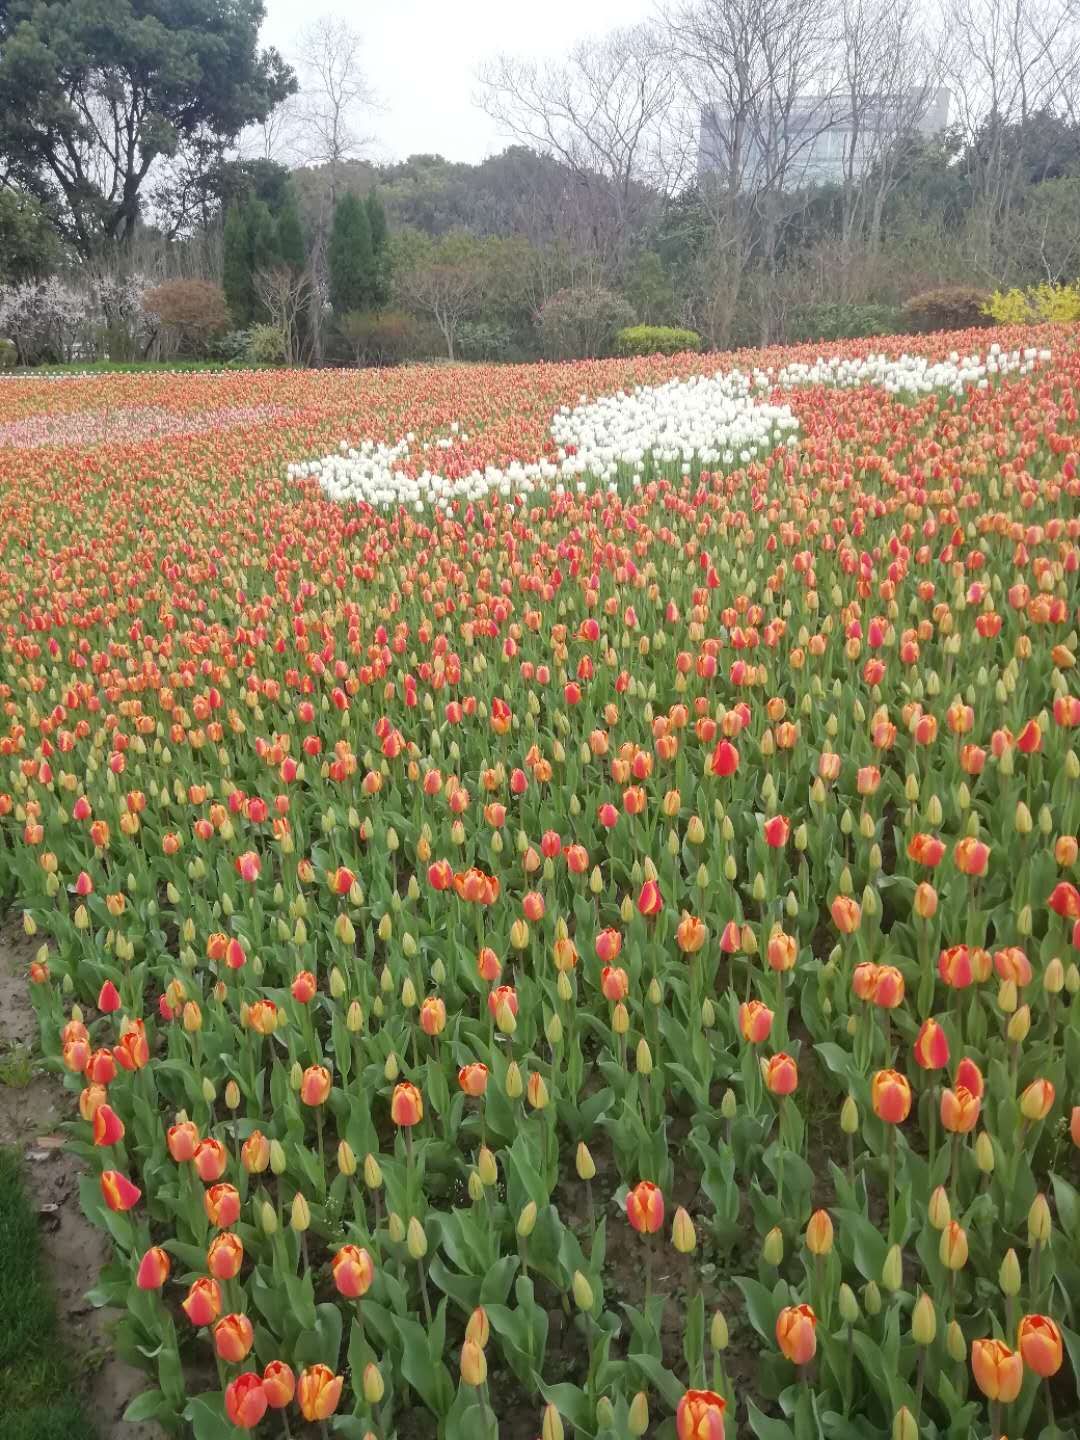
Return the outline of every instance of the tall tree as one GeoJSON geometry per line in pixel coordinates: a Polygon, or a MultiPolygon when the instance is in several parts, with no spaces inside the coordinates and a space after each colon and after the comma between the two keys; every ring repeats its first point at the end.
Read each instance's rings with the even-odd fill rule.
{"type": "Polygon", "coordinates": [[[277,242],[281,261],[294,272],[303,269],[306,260],[304,239],[299,212],[294,194],[290,186],[286,193],[284,204],[277,215],[277,242]]]}
{"type": "Polygon", "coordinates": [[[0,153],[10,177],[57,210],[65,236],[86,257],[116,242],[129,240],[139,217],[144,184],[157,161],[181,157],[188,147],[235,139],[245,125],[263,119],[295,86],[294,77],[275,50],[258,48],[258,31],[264,15],[263,0],[86,0],[77,3],[46,3],[42,0],[5,0],[0,6],[0,153]]]}
{"type": "Polygon", "coordinates": [[[368,308],[372,302],[373,259],[371,229],[366,205],[356,195],[346,192],[335,206],[327,254],[331,303],[338,316],[354,311],[368,308]]]}
{"type": "Polygon", "coordinates": [[[388,226],[383,205],[376,191],[372,188],[365,202],[370,230],[372,257],[372,304],[376,307],[384,305],[389,298],[391,280],[388,226]]]}
{"type": "Polygon", "coordinates": [[[250,321],[254,301],[253,280],[250,261],[249,232],[244,214],[239,204],[235,202],[229,207],[225,220],[223,240],[223,289],[234,324],[243,329],[250,321]]]}

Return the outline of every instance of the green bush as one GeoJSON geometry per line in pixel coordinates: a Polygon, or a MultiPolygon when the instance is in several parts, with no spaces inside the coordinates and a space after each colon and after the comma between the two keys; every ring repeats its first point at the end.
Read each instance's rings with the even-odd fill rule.
{"type": "Polygon", "coordinates": [[[878,304],[821,303],[797,307],[788,326],[787,337],[791,343],[852,339],[899,333],[905,329],[904,313],[897,307],[878,304]]]}
{"type": "Polygon", "coordinates": [[[0,340],[0,370],[12,369],[17,363],[18,357],[17,348],[12,340],[4,338],[0,340]]]}
{"type": "Polygon", "coordinates": [[[986,326],[992,322],[986,313],[986,307],[990,297],[987,292],[975,287],[963,286],[949,286],[921,293],[909,298],[902,307],[908,329],[922,333],[943,330],[961,330],[986,326]]]}
{"type": "Polygon", "coordinates": [[[259,324],[251,327],[247,333],[245,358],[251,365],[268,366],[281,364],[285,357],[285,345],[283,336],[276,326],[268,324],[259,324]]]}
{"type": "Polygon", "coordinates": [[[476,361],[503,361],[509,358],[514,345],[514,335],[511,327],[504,322],[497,320],[462,321],[455,342],[455,353],[460,359],[476,361]]]}
{"type": "Polygon", "coordinates": [[[617,333],[630,324],[634,315],[624,298],[603,287],[563,288],[548,299],[539,311],[538,328],[545,355],[553,359],[570,359],[593,358],[610,354],[617,333]]]}
{"type": "Polygon", "coordinates": [[[615,341],[617,353],[626,356],[637,356],[658,354],[671,355],[684,351],[696,351],[701,349],[701,337],[695,331],[675,327],[644,325],[636,325],[619,330],[615,341]]]}
{"type": "Polygon", "coordinates": [[[349,349],[356,364],[381,366],[398,364],[408,355],[415,338],[416,327],[410,315],[397,310],[369,311],[350,311],[341,318],[338,328],[349,349]]]}

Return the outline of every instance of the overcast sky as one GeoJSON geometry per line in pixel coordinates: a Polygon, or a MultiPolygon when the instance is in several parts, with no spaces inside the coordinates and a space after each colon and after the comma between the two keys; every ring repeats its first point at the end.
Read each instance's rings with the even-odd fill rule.
{"type": "Polygon", "coordinates": [[[475,162],[511,143],[472,100],[477,87],[476,68],[484,58],[502,51],[555,59],[580,40],[646,18],[656,10],[653,0],[482,0],[378,0],[371,6],[342,0],[265,0],[267,16],[262,39],[290,56],[302,27],[321,14],[337,13],[364,36],[367,75],[382,104],[369,120],[375,141],[371,159],[396,160],[413,153],[439,153],[449,160],[475,162]]]}

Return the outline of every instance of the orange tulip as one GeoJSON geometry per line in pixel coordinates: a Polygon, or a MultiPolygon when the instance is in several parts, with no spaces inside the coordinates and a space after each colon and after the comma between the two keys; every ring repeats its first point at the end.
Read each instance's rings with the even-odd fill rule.
{"type": "Polygon", "coordinates": [[[207,1255],[207,1268],[212,1276],[219,1280],[231,1280],[239,1273],[244,1257],[244,1245],[239,1235],[230,1231],[224,1231],[212,1239],[207,1255]]]}
{"type": "Polygon", "coordinates": [[[221,1291],[216,1279],[203,1277],[194,1281],[190,1287],[182,1306],[190,1322],[197,1327],[209,1326],[220,1314],[222,1303],[221,1291]]]}
{"type": "Polygon", "coordinates": [[[416,1125],[423,1117],[423,1100],[420,1091],[411,1082],[400,1082],[394,1089],[391,1102],[391,1119],[400,1127],[407,1128],[416,1125]]]}
{"type": "Polygon", "coordinates": [[[1019,1324],[1017,1346],[1024,1364],[1041,1378],[1046,1379],[1057,1373],[1063,1362],[1063,1343],[1060,1330],[1053,1320],[1043,1315],[1033,1314],[1023,1316],[1019,1324]]]}
{"type": "Polygon", "coordinates": [[[716,1392],[705,1390],[687,1390],[678,1404],[676,1416],[676,1433],[679,1440],[725,1440],[724,1413],[727,1401],[716,1392]]]}
{"type": "Polygon", "coordinates": [[[167,1252],[160,1247],[150,1247],[142,1257],[137,1271],[136,1282],[137,1287],[144,1290],[153,1290],[160,1289],[169,1277],[171,1266],[171,1260],[167,1252]]]}
{"type": "Polygon", "coordinates": [[[983,842],[972,836],[966,836],[956,843],[953,853],[953,859],[957,870],[970,877],[982,877],[986,872],[990,857],[990,848],[983,842]]]}
{"type": "Polygon", "coordinates": [[[325,1364],[316,1364],[302,1371],[297,1382],[296,1397],[304,1418],[310,1422],[327,1419],[337,1409],[343,1385],[343,1376],[335,1375],[325,1364]]]}
{"type": "Polygon", "coordinates": [[[912,1098],[910,1085],[905,1076],[894,1070],[887,1069],[876,1072],[871,1082],[871,1098],[874,1111],[879,1118],[890,1124],[898,1124],[906,1120],[911,1108],[912,1098]]]}
{"type": "Polygon", "coordinates": [[[292,1401],[295,1391],[295,1377],[289,1365],[280,1360],[269,1361],[264,1370],[262,1381],[268,1404],[271,1408],[283,1409],[292,1401]]]}
{"type": "Polygon", "coordinates": [[[231,1364],[241,1363],[246,1357],[254,1344],[254,1331],[251,1321],[244,1314],[234,1313],[222,1317],[214,1326],[213,1335],[216,1352],[221,1359],[231,1364]]]}
{"type": "Polygon", "coordinates": [[[681,951],[685,954],[692,954],[697,952],[701,949],[708,937],[708,930],[701,920],[684,912],[683,916],[676,929],[676,941],[681,951]]]}
{"type": "Polygon", "coordinates": [[[367,1292],[374,1278],[374,1264],[368,1251],[351,1244],[346,1244],[339,1248],[332,1258],[331,1267],[335,1284],[339,1293],[349,1299],[359,1298],[367,1292]]]}
{"type": "Polygon", "coordinates": [[[801,1304],[783,1308],[778,1315],[775,1328],[777,1342],[784,1356],[792,1363],[798,1366],[808,1364],[816,1352],[816,1333],[817,1317],[810,1305],[801,1304]]]}
{"type": "Polygon", "coordinates": [[[740,1032],[744,1040],[752,1044],[759,1044],[765,1041],[770,1034],[773,1021],[773,1012],[760,1001],[754,1000],[740,1004],[738,1019],[740,1032]]]}
{"type": "Polygon", "coordinates": [[[1010,1349],[1003,1341],[995,1339],[979,1339],[972,1342],[971,1361],[974,1378],[980,1390],[989,1400],[1003,1404],[1011,1404],[1017,1397],[1022,1387],[1024,1362],[1020,1354],[1010,1349]]]}
{"type": "Polygon", "coordinates": [[[325,1066],[313,1065],[304,1071],[300,1091],[300,1097],[303,1103],[312,1107],[325,1103],[331,1091],[332,1079],[330,1072],[325,1066]]]}
{"type": "Polygon", "coordinates": [[[480,1062],[474,1062],[459,1069],[458,1076],[459,1085],[464,1093],[475,1098],[482,1096],[486,1090],[489,1074],[488,1067],[480,1062]]]}
{"type": "Polygon", "coordinates": [[[225,1411],[232,1425],[248,1430],[257,1426],[265,1414],[268,1404],[267,1393],[260,1378],[255,1372],[246,1372],[230,1382],[225,1389],[225,1411]]]}
{"type": "Polygon", "coordinates": [[[944,1030],[932,1017],[923,1022],[914,1043],[914,1055],[917,1063],[923,1070],[935,1070],[944,1068],[949,1063],[950,1053],[948,1040],[944,1030]]]}
{"type": "Polygon", "coordinates": [[[798,1083],[798,1070],[795,1060],[785,1052],[778,1052],[763,1063],[763,1075],[766,1086],[771,1093],[781,1097],[791,1094],[796,1090],[798,1083]]]}
{"type": "Polygon", "coordinates": [[[834,925],[841,934],[853,934],[859,927],[861,920],[861,909],[858,903],[850,897],[842,894],[837,896],[831,901],[830,912],[834,925]]]}
{"type": "Polygon", "coordinates": [[[626,1207],[627,1217],[632,1227],[640,1233],[651,1234],[658,1232],[662,1227],[664,1219],[664,1202],[662,1193],[656,1185],[648,1181],[641,1181],[627,1194],[626,1207]]]}
{"type": "Polygon", "coordinates": [[[1021,1113],[1026,1120],[1036,1122],[1045,1119],[1055,1101],[1055,1087],[1048,1079],[1037,1079],[1027,1086],[1020,1096],[1019,1102],[1021,1113]]]}
{"type": "Polygon", "coordinates": [[[834,1233],[831,1218],[826,1210],[820,1209],[812,1214],[806,1228],[805,1236],[807,1247],[813,1255],[826,1255],[832,1250],[834,1233]]]}
{"type": "Polygon", "coordinates": [[[100,1186],[103,1198],[109,1209],[115,1212],[127,1212],[141,1199],[142,1192],[129,1178],[115,1170],[105,1170],[100,1177],[100,1186]]]}
{"type": "Polygon", "coordinates": [[[656,916],[663,909],[663,900],[659,885],[654,881],[647,881],[642,885],[637,902],[637,907],[640,914],[646,917],[656,916]]]}
{"type": "Polygon", "coordinates": [[[981,1098],[972,1094],[964,1085],[958,1085],[955,1090],[946,1088],[942,1091],[940,1106],[941,1121],[944,1129],[953,1133],[962,1134],[970,1133],[977,1122],[981,1107],[981,1098]]]}

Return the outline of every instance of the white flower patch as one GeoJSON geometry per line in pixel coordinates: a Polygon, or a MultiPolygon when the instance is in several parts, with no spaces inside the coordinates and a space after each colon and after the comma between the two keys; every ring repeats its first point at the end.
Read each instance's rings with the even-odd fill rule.
{"type": "MultiPolygon", "coordinates": [[[[383,510],[400,507],[452,509],[456,502],[476,502],[493,493],[508,499],[541,491],[584,493],[594,483],[616,490],[619,481],[638,487],[655,473],[688,476],[694,468],[728,470],[797,443],[799,421],[789,405],[764,399],[766,392],[820,385],[841,388],[873,386],[893,395],[958,394],[971,387],[985,388],[994,376],[1028,373],[1051,358],[1049,350],[1004,351],[994,344],[985,356],[952,354],[944,361],[930,361],[924,357],[871,355],[857,359],[831,358],[745,372],[735,370],[625,390],[559,409],[550,425],[556,459],[513,460],[506,468],[490,467],[452,480],[426,464],[417,474],[409,474],[417,437],[410,433],[394,444],[365,440],[355,447],[343,440],[336,454],[288,465],[289,479],[315,479],[327,497],[338,502],[358,501],[383,510]]],[[[456,422],[448,434],[422,443],[419,454],[448,449],[467,438],[456,422]]]]}

